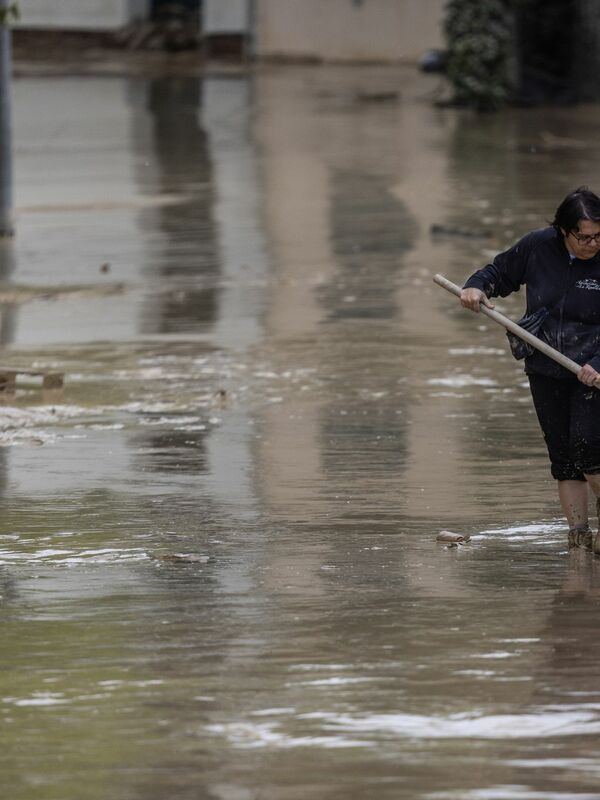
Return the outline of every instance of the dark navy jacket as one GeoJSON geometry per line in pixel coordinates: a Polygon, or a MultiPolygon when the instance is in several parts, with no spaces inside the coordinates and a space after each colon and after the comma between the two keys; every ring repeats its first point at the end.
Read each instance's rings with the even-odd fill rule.
{"type": "MultiPolygon", "coordinates": [[[[527,315],[543,307],[550,311],[539,335],[555,348],[581,365],[589,364],[600,373],[600,253],[588,260],[571,259],[561,234],[552,227],[531,231],[508,250],[497,255],[492,263],[475,272],[466,282],[465,288],[479,288],[489,297],[506,296],[526,285],[527,315]]],[[[571,373],[538,351],[525,359],[525,371],[560,378],[570,377],[571,373]]]]}

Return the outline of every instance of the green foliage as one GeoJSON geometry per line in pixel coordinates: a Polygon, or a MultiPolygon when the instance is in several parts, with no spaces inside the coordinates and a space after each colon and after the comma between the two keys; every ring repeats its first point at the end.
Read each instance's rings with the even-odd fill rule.
{"type": "Polygon", "coordinates": [[[13,21],[18,21],[20,18],[20,11],[19,6],[17,2],[13,2],[13,3],[7,6],[0,8],[0,26],[8,26],[13,21]]]}
{"type": "Polygon", "coordinates": [[[449,0],[446,7],[445,27],[448,49],[447,74],[454,90],[453,103],[475,108],[482,111],[498,109],[507,101],[510,92],[509,67],[512,44],[511,7],[510,0],[449,0]]]}

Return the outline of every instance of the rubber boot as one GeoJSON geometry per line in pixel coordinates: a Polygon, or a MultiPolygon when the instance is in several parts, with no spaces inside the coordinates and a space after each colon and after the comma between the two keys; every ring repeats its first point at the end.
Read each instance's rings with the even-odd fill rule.
{"type": "MultiPolygon", "coordinates": [[[[592,551],[594,542],[593,533],[588,524],[582,524],[570,529],[568,535],[568,543],[569,549],[579,548],[592,551]]],[[[600,546],[600,538],[598,535],[596,538],[599,548],[600,546]]],[[[600,549],[598,553],[600,556],[600,549]]]]}

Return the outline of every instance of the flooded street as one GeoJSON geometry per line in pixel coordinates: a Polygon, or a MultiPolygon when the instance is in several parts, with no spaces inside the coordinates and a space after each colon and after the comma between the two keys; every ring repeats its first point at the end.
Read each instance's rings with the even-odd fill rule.
{"type": "MultiPolygon", "coordinates": [[[[7,800],[549,800],[600,798],[600,559],[566,549],[566,531],[521,365],[512,359],[502,328],[461,309],[457,300],[431,282],[438,271],[457,283],[526,231],[546,224],[566,191],[594,180],[600,107],[517,110],[486,116],[433,107],[439,79],[403,67],[262,67],[248,74],[220,71],[201,77],[21,77],[14,84],[16,235],[0,252],[0,339],[3,365],[64,371],[62,395],[25,383],[0,406],[0,614],[1,624],[0,785],[7,800]],[[450,549],[434,540],[442,528],[471,535],[470,543],[450,549]]],[[[497,306],[515,320],[522,315],[523,298],[515,295],[497,306]]]]}

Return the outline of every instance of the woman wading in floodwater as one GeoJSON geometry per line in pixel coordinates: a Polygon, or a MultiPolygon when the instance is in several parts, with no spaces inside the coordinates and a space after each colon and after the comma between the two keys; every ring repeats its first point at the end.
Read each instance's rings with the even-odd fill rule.
{"type": "Polygon", "coordinates": [[[551,226],[528,233],[508,250],[497,255],[492,263],[474,273],[467,281],[461,292],[461,305],[474,311],[480,311],[480,304],[493,308],[489,298],[508,295],[526,285],[527,312],[521,323],[553,347],[583,366],[576,376],[540,352],[522,344],[512,348],[516,356],[523,357],[536,412],[548,448],[552,476],[557,480],[559,499],[569,526],[569,547],[584,547],[600,555],[600,532],[594,537],[588,523],[588,484],[597,498],[597,510],[600,517],[600,391],[592,386],[600,377],[600,198],[586,187],[580,187],[566,196],[557,209],[551,226]]]}

